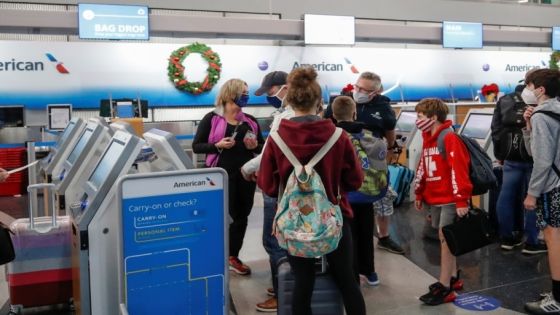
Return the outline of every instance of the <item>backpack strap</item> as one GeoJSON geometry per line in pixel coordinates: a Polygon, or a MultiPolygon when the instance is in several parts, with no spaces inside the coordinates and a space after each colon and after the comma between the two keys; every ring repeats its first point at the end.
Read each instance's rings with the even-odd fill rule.
{"type": "Polygon", "coordinates": [[[326,154],[338,140],[342,133],[342,128],[336,128],[335,131],[328,140],[321,148],[312,158],[307,165],[303,166],[302,165],[279,135],[278,132],[273,132],[269,134],[275,142],[286,157],[290,162],[294,168],[298,177],[302,172],[305,167],[306,174],[310,174],[313,168],[326,154]]]}
{"type": "MultiPolygon", "coordinates": [[[[533,115],[536,114],[541,113],[552,118],[558,122],[560,122],[560,114],[550,111],[537,111],[533,113],[533,115]]],[[[552,163],[552,167],[553,171],[557,174],[558,177],[560,177],[560,170],[556,165],[555,163],[552,163]]]]}
{"type": "Polygon", "coordinates": [[[454,131],[450,128],[448,128],[443,130],[442,130],[438,136],[437,141],[437,147],[440,154],[445,160],[446,156],[445,151],[445,147],[444,140],[446,135],[453,132],[454,131]]]}
{"type": "Polygon", "coordinates": [[[304,167],[307,173],[309,174],[311,170],[330,150],[338,140],[339,139],[341,135],[343,130],[342,129],[337,127],[334,132],[329,139],[323,146],[308,163],[305,167],[304,167]]]}

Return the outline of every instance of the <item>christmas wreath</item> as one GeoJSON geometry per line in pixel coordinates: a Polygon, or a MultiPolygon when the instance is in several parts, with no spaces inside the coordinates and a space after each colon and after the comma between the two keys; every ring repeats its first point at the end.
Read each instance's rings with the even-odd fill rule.
{"type": "Polygon", "coordinates": [[[550,69],[554,69],[556,70],[560,69],[560,51],[554,51],[551,55],[550,57],[549,66],[550,69]]]}
{"type": "Polygon", "coordinates": [[[206,45],[199,43],[193,43],[193,44],[179,48],[172,53],[169,59],[168,72],[169,79],[171,80],[177,89],[197,95],[211,90],[220,78],[221,66],[219,55],[206,45]],[[202,82],[189,82],[184,74],[185,68],[182,63],[190,53],[197,53],[201,55],[204,60],[208,62],[207,74],[205,78],[202,82]]]}

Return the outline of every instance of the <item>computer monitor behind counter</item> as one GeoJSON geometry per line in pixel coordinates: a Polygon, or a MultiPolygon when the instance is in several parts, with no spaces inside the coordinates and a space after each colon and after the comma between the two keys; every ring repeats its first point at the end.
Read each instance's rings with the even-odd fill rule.
{"type": "Polygon", "coordinates": [[[148,101],[144,100],[132,99],[127,98],[125,99],[104,99],[100,100],[100,117],[117,117],[126,118],[139,117],[148,118],[148,101]],[[118,114],[126,115],[122,117],[118,114]],[[119,110],[121,106],[123,110],[119,110]],[[111,113],[111,109],[114,111],[111,113]]]}

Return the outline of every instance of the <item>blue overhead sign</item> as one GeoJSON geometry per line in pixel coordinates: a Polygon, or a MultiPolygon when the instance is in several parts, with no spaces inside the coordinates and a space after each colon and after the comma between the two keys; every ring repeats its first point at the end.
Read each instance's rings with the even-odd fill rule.
{"type": "Polygon", "coordinates": [[[483,48],[483,28],[481,23],[455,22],[443,21],[443,47],[448,48],[483,48]]]}
{"type": "Polygon", "coordinates": [[[552,34],[552,49],[555,51],[560,51],[560,26],[555,26],[557,27],[553,27],[552,34]]]}
{"type": "Polygon", "coordinates": [[[79,4],[79,36],[83,39],[109,39],[132,40],[149,40],[149,31],[148,6],[105,5],[91,4],[79,4]]]}
{"type": "Polygon", "coordinates": [[[128,310],[132,314],[140,315],[161,314],[197,314],[220,315],[228,314],[226,249],[227,231],[226,218],[227,174],[220,169],[206,169],[127,176],[119,183],[122,232],[122,260],[119,267],[124,285],[121,292],[128,310]]]}

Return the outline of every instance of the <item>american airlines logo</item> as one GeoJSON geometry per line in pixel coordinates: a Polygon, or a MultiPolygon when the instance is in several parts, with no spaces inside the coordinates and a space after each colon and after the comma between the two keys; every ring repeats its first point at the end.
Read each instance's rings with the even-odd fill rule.
{"type": "MultiPolygon", "coordinates": [[[[14,58],[4,61],[0,59],[0,72],[41,72],[45,71],[45,62],[41,61],[21,60],[14,58]]],[[[51,63],[56,71],[61,74],[70,74],[67,68],[50,53],[44,54],[51,63]]]]}

